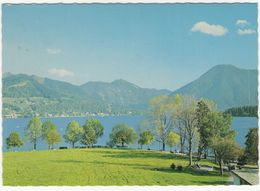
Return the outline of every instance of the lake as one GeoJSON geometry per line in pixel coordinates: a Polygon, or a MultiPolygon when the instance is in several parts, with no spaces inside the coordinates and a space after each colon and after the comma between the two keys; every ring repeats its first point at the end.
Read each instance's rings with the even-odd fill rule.
{"type": "MultiPolygon", "coordinates": [[[[112,127],[119,123],[125,123],[132,127],[137,131],[139,122],[143,119],[143,116],[108,116],[104,117],[95,117],[100,120],[104,127],[104,133],[102,137],[98,139],[97,145],[106,145],[106,143],[109,139],[109,135],[112,129],[112,127]]],[[[6,139],[12,131],[16,131],[19,133],[23,140],[25,140],[24,135],[24,130],[31,118],[20,118],[16,119],[3,119],[3,152],[8,151],[6,148],[6,139]]],[[[232,127],[236,130],[237,134],[236,141],[242,146],[244,146],[245,136],[250,128],[254,127],[258,127],[258,122],[257,118],[251,117],[234,117],[233,120],[232,127]]],[[[58,118],[42,118],[42,122],[50,120],[56,125],[60,134],[63,135],[66,129],[67,124],[71,121],[74,120],[78,121],[80,125],[83,125],[88,118],[86,117],[62,117],[58,118]]],[[[48,145],[44,141],[39,139],[37,145],[37,149],[42,150],[48,149],[48,145]]],[[[26,140],[25,143],[19,150],[27,151],[33,149],[33,145],[26,140]]],[[[149,148],[158,150],[162,147],[158,142],[154,141],[149,148]]],[[[62,137],[62,141],[58,144],[53,147],[57,148],[63,146],[70,146],[67,142],[66,144],[62,137]]],[[[138,144],[128,145],[133,148],[138,148],[138,144]]],[[[81,146],[78,142],[75,146],[81,146]]],[[[146,146],[143,147],[146,148],[146,146]]]]}

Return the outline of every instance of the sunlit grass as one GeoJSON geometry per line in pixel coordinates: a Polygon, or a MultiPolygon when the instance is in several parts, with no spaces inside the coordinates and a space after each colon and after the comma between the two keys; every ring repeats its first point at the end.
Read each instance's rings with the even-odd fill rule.
{"type": "MultiPolygon", "coordinates": [[[[179,156],[168,153],[131,149],[69,149],[67,150],[35,151],[27,152],[15,152],[3,153],[3,181],[4,185],[211,185],[226,184],[227,179],[227,175],[221,177],[216,171],[207,173],[195,173],[188,169],[186,169],[182,172],[175,171],[170,168],[170,164],[188,166],[188,158],[184,156],[179,156]]],[[[204,160],[200,163],[215,167],[215,164],[204,160]]]]}

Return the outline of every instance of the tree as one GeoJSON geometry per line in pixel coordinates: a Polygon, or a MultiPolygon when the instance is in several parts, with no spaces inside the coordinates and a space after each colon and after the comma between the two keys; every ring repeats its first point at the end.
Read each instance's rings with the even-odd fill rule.
{"type": "Polygon", "coordinates": [[[42,135],[42,123],[40,118],[39,117],[35,117],[31,119],[28,124],[25,130],[26,136],[30,141],[31,142],[33,143],[33,149],[36,150],[37,141],[42,135]]]}
{"type": "Polygon", "coordinates": [[[95,132],[96,139],[97,139],[103,135],[104,128],[100,121],[96,119],[90,119],[89,121],[88,119],[83,127],[85,130],[85,128],[89,129],[86,127],[91,127],[95,132]]]}
{"type": "MultiPolygon", "coordinates": [[[[219,135],[220,137],[224,137],[230,135],[231,133],[234,137],[235,136],[235,132],[231,130],[232,116],[228,114],[224,114],[220,112],[209,112],[206,117],[205,117],[203,122],[207,127],[205,130],[205,131],[207,135],[206,140],[209,145],[210,146],[212,139],[214,136],[219,135]]],[[[215,155],[215,160],[217,163],[217,158],[215,155]]],[[[214,154],[216,155],[214,148],[213,150],[214,154]]]]}
{"type": "Polygon", "coordinates": [[[180,136],[176,133],[172,131],[168,134],[168,135],[166,139],[166,143],[170,148],[172,152],[172,147],[176,145],[180,142],[180,136]]]}
{"type": "Polygon", "coordinates": [[[6,138],[7,149],[11,149],[12,151],[12,148],[19,147],[23,145],[24,144],[18,133],[19,132],[11,132],[8,138],[6,138]]]}
{"type": "Polygon", "coordinates": [[[180,135],[180,152],[183,153],[184,153],[184,148],[186,140],[187,134],[186,130],[183,124],[180,120],[176,119],[174,121],[174,126],[175,126],[177,130],[179,135],[180,135]]]}
{"type": "Polygon", "coordinates": [[[75,143],[79,141],[82,137],[83,132],[83,128],[78,124],[79,123],[75,121],[71,121],[68,125],[64,136],[65,141],[73,145],[71,146],[74,148],[75,143]]]}
{"type": "Polygon", "coordinates": [[[235,132],[232,128],[231,123],[232,125],[232,119],[231,115],[227,114],[224,114],[220,112],[209,112],[205,118],[204,117],[204,122],[207,127],[206,131],[207,135],[208,135],[207,140],[209,146],[213,151],[215,155],[215,161],[219,164],[220,168],[220,173],[223,174],[223,163],[230,159],[233,159],[237,157],[238,153],[239,147],[235,141],[235,132]]]}
{"type": "Polygon", "coordinates": [[[170,96],[160,96],[152,98],[149,102],[150,108],[150,112],[152,116],[154,126],[156,127],[157,141],[161,143],[162,143],[162,148],[163,152],[165,150],[166,138],[171,130],[173,126],[172,116],[174,103],[174,97],[170,96]]]}
{"type": "Polygon", "coordinates": [[[46,137],[46,141],[48,144],[50,149],[53,149],[53,145],[59,143],[61,141],[61,137],[56,128],[54,129],[52,129],[48,131],[46,137]]]}
{"type": "Polygon", "coordinates": [[[92,125],[87,125],[83,126],[83,128],[84,129],[81,141],[82,144],[87,145],[92,145],[96,143],[97,142],[97,138],[94,128],[93,129],[92,125]]]}
{"type": "MultiPolygon", "coordinates": [[[[48,136],[47,136],[50,131],[54,130],[58,129],[57,128],[53,122],[49,120],[45,122],[42,124],[42,137],[47,143],[49,142],[48,140],[48,136]]],[[[51,145],[53,144],[48,144],[49,145],[49,149],[51,149],[51,145]]],[[[53,135],[53,132],[52,133],[53,135]]]]}
{"type": "MultiPolygon", "coordinates": [[[[146,145],[150,145],[154,137],[153,136],[153,135],[150,130],[147,130],[145,131],[141,133],[140,133],[138,142],[141,146],[141,150],[142,149],[142,145],[146,145]]],[[[149,146],[148,147],[149,150],[149,146]]]]}
{"type": "Polygon", "coordinates": [[[124,124],[119,124],[115,126],[114,126],[110,135],[110,143],[117,144],[121,144],[122,147],[126,146],[124,145],[127,144],[134,143],[137,137],[137,136],[133,128],[128,127],[128,125],[124,124]]]}
{"type": "Polygon", "coordinates": [[[219,165],[220,170],[220,174],[223,175],[223,163],[227,162],[229,160],[233,159],[237,159],[239,155],[238,152],[240,149],[237,143],[235,142],[234,138],[231,134],[226,136],[221,137],[220,135],[213,136],[211,139],[211,148],[214,150],[217,161],[219,165]]]}
{"type": "Polygon", "coordinates": [[[207,104],[202,100],[200,100],[197,105],[196,111],[196,115],[197,125],[198,131],[200,136],[198,148],[198,161],[200,160],[203,150],[204,152],[204,158],[206,158],[207,152],[208,143],[207,140],[208,135],[206,129],[207,127],[204,122],[204,119],[210,111],[210,110],[207,104]]]}
{"type": "Polygon", "coordinates": [[[175,97],[175,101],[173,117],[174,120],[181,124],[181,127],[185,130],[186,134],[186,138],[188,142],[189,162],[189,166],[193,165],[192,164],[192,158],[193,142],[195,138],[197,130],[196,121],[196,109],[197,101],[193,98],[191,96],[185,95],[181,96],[177,94],[175,97]]]}
{"type": "Polygon", "coordinates": [[[245,145],[246,145],[245,152],[245,158],[247,162],[258,163],[258,128],[250,128],[246,136],[246,140],[245,145]]]}

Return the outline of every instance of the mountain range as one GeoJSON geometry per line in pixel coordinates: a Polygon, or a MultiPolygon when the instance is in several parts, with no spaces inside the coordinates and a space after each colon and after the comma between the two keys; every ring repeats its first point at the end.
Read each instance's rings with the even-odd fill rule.
{"type": "Polygon", "coordinates": [[[106,82],[88,82],[79,86],[65,82],[39,77],[34,75],[16,74],[7,73],[3,74],[3,113],[4,117],[18,117],[31,116],[37,114],[42,116],[81,115],[97,113],[116,114],[139,114],[146,111],[148,106],[148,100],[155,96],[164,95],[187,94],[199,98],[205,98],[210,99],[216,102],[220,111],[232,107],[248,105],[257,105],[257,70],[251,70],[241,69],[231,65],[217,65],[192,82],[174,91],[143,88],[122,79],[116,80],[110,83],[106,82]]]}

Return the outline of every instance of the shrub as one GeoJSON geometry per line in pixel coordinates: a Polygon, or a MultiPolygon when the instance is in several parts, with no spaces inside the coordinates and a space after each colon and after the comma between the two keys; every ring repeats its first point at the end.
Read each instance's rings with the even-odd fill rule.
{"type": "Polygon", "coordinates": [[[173,162],[170,167],[174,170],[176,169],[176,166],[173,162]]]}
{"type": "Polygon", "coordinates": [[[177,166],[177,170],[180,171],[184,170],[183,169],[183,167],[184,166],[181,165],[177,166]]]}

